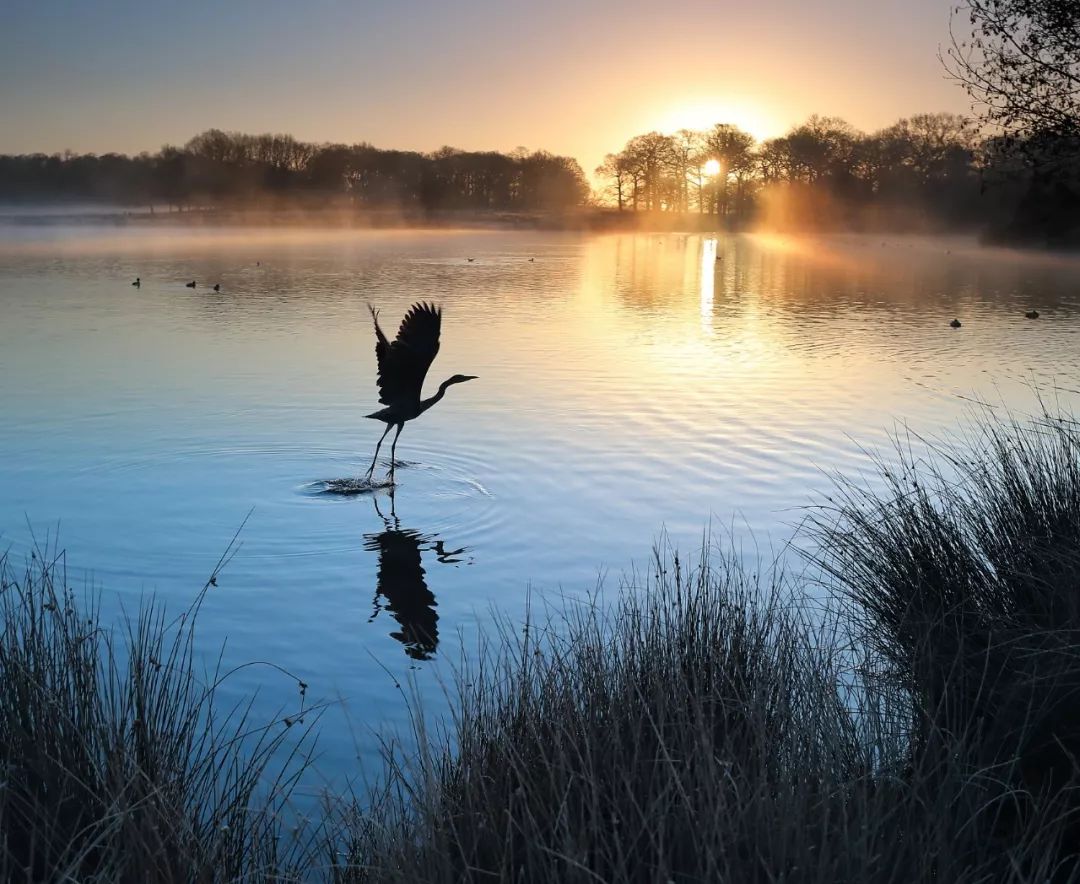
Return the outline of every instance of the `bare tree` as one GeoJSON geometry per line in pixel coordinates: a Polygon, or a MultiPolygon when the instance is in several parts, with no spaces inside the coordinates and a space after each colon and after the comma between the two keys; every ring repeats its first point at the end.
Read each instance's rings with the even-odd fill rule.
{"type": "Polygon", "coordinates": [[[623,152],[632,176],[634,209],[638,208],[639,198],[643,200],[645,211],[657,211],[664,208],[669,184],[665,179],[669,177],[673,158],[673,139],[656,131],[631,138],[623,152]]]}
{"type": "Polygon", "coordinates": [[[671,176],[677,192],[675,209],[684,212],[689,211],[691,183],[697,188],[699,207],[702,184],[702,132],[683,128],[677,131],[671,138],[670,158],[671,168],[671,176]]]}
{"type": "Polygon", "coordinates": [[[715,125],[702,135],[702,146],[703,156],[707,159],[714,159],[719,163],[720,169],[716,179],[710,211],[724,216],[729,210],[729,185],[732,180],[738,184],[737,198],[741,192],[745,181],[745,177],[751,170],[754,162],[752,152],[755,142],[753,136],[731,124],[720,123],[715,125]]]}
{"type": "Polygon", "coordinates": [[[1080,2],[1076,0],[964,0],[954,9],[950,45],[943,60],[947,69],[982,110],[981,121],[1009,138],[1025,142],[1046,135],[1071,142],[1074,153],[1080,131],[1080,2]],[[957,20],[966,33],[957,35],[957,20]]]}
{"type": "Polygon", "coordinates": [[[608,153],[601,164],[595,169],[595,174],[608,182],[607,190],[616,197],[616,202],[619,212],[624,211],[627,198],[627,191],[630,186],[632,174],[629,164],[623,154],[608,153]]]}

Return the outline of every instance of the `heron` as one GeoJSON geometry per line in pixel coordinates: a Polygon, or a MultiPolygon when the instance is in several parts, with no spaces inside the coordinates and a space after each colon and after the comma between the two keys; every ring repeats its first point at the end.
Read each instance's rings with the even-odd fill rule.
{"type": "Polygon", "coordinates": [[[442,399],[449,386],[475,379],[476,376],[456,374],[441,383],[436,394],[426,399],[420,399],[424,379],[439,350],[442,312],[440,307],[424,302],[418,302],[410,307],[403,318],[395,340],[389,341],[378,324],[379,311],[369,305],[376,333],[377,383],[380,390],[379,400],[385,407],[364,417],[385,422],[386,428],[377,445],[367,477],[370,482],[382,444],[391,428],[397,426],[392,445],[388,480],[393,484],[396,460],[396,444],[405,423],[418,417],[442,399]]]}

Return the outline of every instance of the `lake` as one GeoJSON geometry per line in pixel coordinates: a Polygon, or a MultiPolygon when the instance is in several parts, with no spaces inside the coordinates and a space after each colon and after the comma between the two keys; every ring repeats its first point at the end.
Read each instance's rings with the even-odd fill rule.
{"type": "MultiPolygon", "coordinates": [[[[190,601],[245,518],[240,548],[204,605],[200,640],[210,653],[227,640],[225,661],[270,660],[305,678],[311,699],[340,701],[321,724],[322,770],[375,772],[374,730],[406,720],[396,682],[411,674],[421,696],[438,697],[453,665],[493,615],[520,621],[528,597],[583,596],[645,562],[661,534],[691,553],[709,528],[750,555],[772,558],[837,474],[869,476],[873,452],[889,454],[890,433],[947,434],[982,400],[1020,414],[1036,409],[1036,393],[1072,408],[1080,358],[1080,259],[992,250],[960,238],[723,236],[462,231],[382,232],[67,224],[0,224],[0,542],[21,562],[34,541],[58,536],[67,553],[70,584],[100,586],[110,607],[154,592],[178,611],[190,601]],[[340,497],[319,493],[325,480],[363,475],[383,426],[362,416],[376,408],[374,336],[367,305],[374,304],[391,336],[408,305],[423,298],[444,307],[442,346],[426,389],[455,373],[476,375],[402,432],[397,493],[340,497]]],[[[259,712],[295,706],[296,684],[270,668],[253,666],[227,683],[236,696],[259,688],[259,712]]]]}

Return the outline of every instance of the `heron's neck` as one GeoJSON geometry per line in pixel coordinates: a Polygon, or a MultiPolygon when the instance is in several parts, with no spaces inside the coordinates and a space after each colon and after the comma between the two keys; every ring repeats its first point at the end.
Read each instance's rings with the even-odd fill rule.
{"type": "Polygon", "coordinates": [[[451,380],[446,380],[439,385],[438,392],[433,396],[421,401],[420,406],[420,413],[422,413],[430,408],[443,398],[447,389],[451,384],[451,380]]]}

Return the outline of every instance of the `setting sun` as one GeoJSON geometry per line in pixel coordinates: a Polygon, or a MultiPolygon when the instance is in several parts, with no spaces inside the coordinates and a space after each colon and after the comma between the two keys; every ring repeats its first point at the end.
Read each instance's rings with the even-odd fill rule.
{"type": "Polygon", "coordinates": [[[703,165],[703,170],[705,174],[711,177],[719,174],[721,170],[721,166],[718,160],[714,159],[710,159],[703,165]]]}

